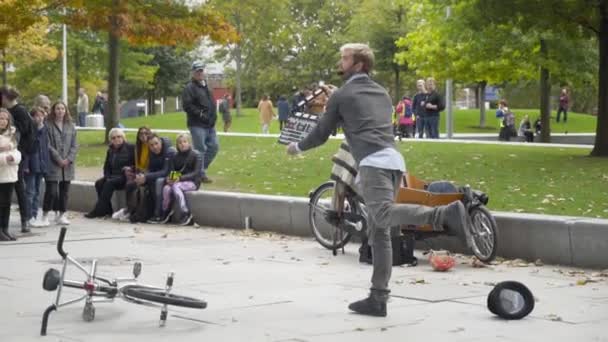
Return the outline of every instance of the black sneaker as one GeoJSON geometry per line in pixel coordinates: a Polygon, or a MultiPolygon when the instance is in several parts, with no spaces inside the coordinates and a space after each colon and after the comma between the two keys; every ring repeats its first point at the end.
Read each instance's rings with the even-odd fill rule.
{"type": "Polygon", "coordinates": [[[192,222],[193,217],[191,213],[188,213],[183,215],[183,219],[179,222],[179,225],[184,226],[190,225],[192,222]]]}
{"type": "Polygon", "coordinates": [[[165,224],[170,221],[174,213],[173,209],[172,211],[171,209],[166,215],[160,222],[161,224],[165,224]]]}
{"type": "Polygon", "coordinates": [[[21,222],[21,232],[24,233],[30,233],[31,231],[27,224],[27,222],[21,222]]]}

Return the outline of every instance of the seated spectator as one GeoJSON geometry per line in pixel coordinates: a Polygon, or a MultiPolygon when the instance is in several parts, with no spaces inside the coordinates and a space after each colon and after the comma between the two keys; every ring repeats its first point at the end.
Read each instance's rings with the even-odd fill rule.
{"type": "Polygon", "coordinates": [[[161,209],[162,189],[164,185],[165,179],[169,171],[170,160],[175,156],[176,150],[171,145],[168,139],[160,137],[152,132],[148,137],[147,142],[150,154],[148,166],[146,172],[140,172],[135,175],[134,181],[127,184],[127,194],[131,192],[135,193],[128,202],[128,208],[129,218],[131,222],[145,222],[152,217],[150,223],[156,223],[160,221],[161,209]]]}
{"type": "Polygon", "coordinates": [[[169,221],[174,213],[172,209],[172,199],[174,198],[179,206],[181,213],[180,225],[189,225],[192,221],[192,216],[185,200],[184,192],[196,190],[199,188],[201,180],[202,155],[191,147],[190,135],[186,133],[178,134],[176,141],[177,149],[177,154],[170,160],[169,172],[164,185],[162,193],[162,208],[163,214],[161,223],[165,223],[169,221]]]}
{"type": "Polygon", "coordinates": [[[537,118],[534,124],[534,127],[535,133],[537,136],[541,134],[541,119],[539,118],[537,118]]]}
{"type": "Polygon", "coordinates": [[[107,215],[111,215],[113,211],[111,201],[114,191],[124,189],[127,180],[126,171],[134,166],[134,146],[126,142],[126,137],[123,130],[119,128],[113,128],[109,133],[111,142],[107,152],[103,170],[104,176],[95,182],[95,186],[97,193],[97,202],[93,210],[84,216],[90,218],[103,217],[107,215]]]}
{"type": "Polygon", "coordinates": [[[115,212],[112,216],[113,219],[124,220],[128,220],[130,214],[137,206],[137,199],[141,196],[135,196],[137,195],[135,191],[138,188],[135,184],[136,175],[147,172],[149,160],[149,151],[147,142],[148,137],[151,133],[150,129],[146,126],[143,126],[138,129],[135,150],[135,167],[126,170],[126,176],[127,180],[126,191],[127,208],[123,208],[115,212]]]}
{"type": "Polygon", "coordinates": [[[519,134],[523,137],[524,137],[526,142],[533,142],[534,140],[534,132],[532,128],[530,120],[528,115],[525,115],[519,127],[519,134]]]}

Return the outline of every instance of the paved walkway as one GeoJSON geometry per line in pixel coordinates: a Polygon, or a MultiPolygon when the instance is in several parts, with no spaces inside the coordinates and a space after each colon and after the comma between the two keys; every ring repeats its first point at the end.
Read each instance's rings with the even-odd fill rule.
{"type": "MultiPolygon", "coordinates": [[[[608,341],[608,278],[591,271],[507,262],[487,268],[473,268],[465,258],[449,273],[433,273],[425,259],[416,267],[395,267],[391,283],[391,296],[388,318],[372,318],[349,313],[346,307],[349,302],[366,296],[371,267],[357,263],[355,244],[347,246],[346,255],[333,256],[310,239],[222,229],[167,227],[85,220],[75,212],[64,249],[71,255],[83,261],[98,257],[100,273],[111,276],[129,276],[132,262],[139,260],[144,264],[140,281],[161,286],[168,271],[176,271],[174,292],[205,299],[210,304],[206,310],[172,309],[166,328],[157,327],[159,311],[119,301],[111,304],[98,304],[95,322],[81,320],[82,303],[62,308],[51,315],[48,336],[42,339],[38,336],[42,311],[54,300],[54,294],[41,290],[41,278],[47,268],[60,266],[54,244],[58,234],[57,227],[36,230],[16,243],[0,243],[0,323],[0,341],[181,341],[400,341],[608,341]],[[528,318],[518,321],[504,321],[493,316],[485,307],[485,300],[494,283],[503,280],[517,280],[526,284],[537,298],[536,308],[528,318]]],[[[67,272],[71,278],[83,279],[76,268],[67,272]]],[[[77,292],[67,289],[64,298],[73,298],[77,292]]]]}

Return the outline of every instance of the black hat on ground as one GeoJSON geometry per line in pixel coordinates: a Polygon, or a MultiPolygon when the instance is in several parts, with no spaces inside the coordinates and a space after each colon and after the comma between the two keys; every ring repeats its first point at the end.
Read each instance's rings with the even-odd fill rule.
{"type": "Polygon", "coordinates": [[[488,309],[493,313],[502,318],[511,320],[516,319],[520,319],[526,316],[534,309],[535,301],[532,293],[524,284],[514,281],[506,281],[497,284],[489,294],[487,300],[488,309]]]}

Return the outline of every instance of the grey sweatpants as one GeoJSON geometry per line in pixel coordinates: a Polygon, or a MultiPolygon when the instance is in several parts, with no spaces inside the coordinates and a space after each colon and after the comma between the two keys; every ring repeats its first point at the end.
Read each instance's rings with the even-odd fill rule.
{"type": "Polygon", "coordinates": [[[400,185],[402,174],[399,170],[389,170],[366,166],[361,166],[359,170],[359,181],[358,185],[368,211],[369,243],[372,247],[373,259],[372,290],[388,290],[388,284],[391,276],[392,262],[391,227],[407,224],[415,225],[438,224],[439,217],[437,208],[419,205],[395,203],[395,198],[400,185]]]}

